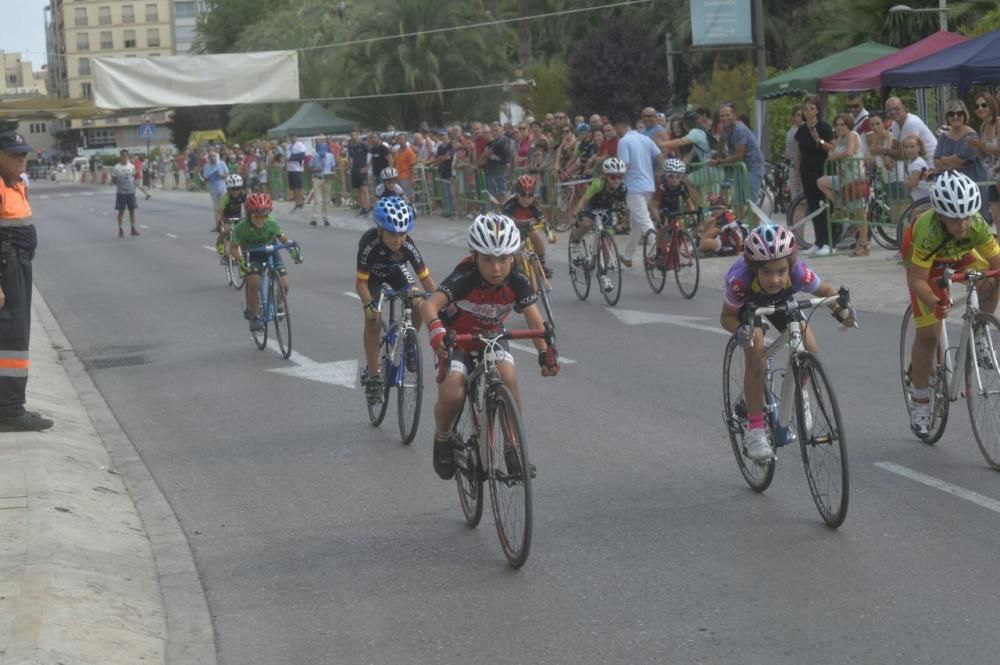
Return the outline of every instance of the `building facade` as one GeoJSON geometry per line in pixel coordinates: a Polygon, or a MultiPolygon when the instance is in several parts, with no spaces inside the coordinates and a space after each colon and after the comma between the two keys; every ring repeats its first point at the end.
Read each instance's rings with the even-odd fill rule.
{"type": "MultiPolygon", "coordinates": [[[[47,95],[46,71],[34,72],[30,61],[22,61],[20,54],[0,52],[3,63],[3,78],[0,82],[0,100],[6,100],[47,95]]],[[[40,153],[50,148],[54,140],[50,130],[51,123],[47,118],[34,119],[18,119],[16,130],[24,136],[31,147],[40,153]]]]}
{"type": "MultiPolygon", "coordinates": [[[[49,85],[53,95],[62,98],[91,98],[94,82],[91,60],[97,57],[155,57],[188,52],[194,40],[197,17],[204,9],[204,0],[51,0],[47,9],[47,36],[49,56],[49,85]]],[[[61,121],[54,129],[64,150],[73,145],[80,149],[145,147],[146,140],[138,135],[143,113],[103,116],[83,120],[61,121]]],[[[169,119],[169,111],[149,114],[158,128],[154,145],[169,144],[169,131],[164,125],[169,119]]]]}

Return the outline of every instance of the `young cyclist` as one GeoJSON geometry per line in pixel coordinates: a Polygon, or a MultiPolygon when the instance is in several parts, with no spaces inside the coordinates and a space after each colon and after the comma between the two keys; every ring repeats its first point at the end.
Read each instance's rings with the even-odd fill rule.
{"type": "Polygon", "coordinates": [[[728,197],[722,194],[714,194],[709,197],[710,212],[702,231],[698,249],[703,252],[712,252],[719,256],[727,256],[736,254],[743,251],[745,239],[749,232],[749,228],[742,220],[738,219],[728,203],[728,197]]]}
{"type": "MultiPolygon", "coordinates": [[[[266,255],[261,252],[248,252],[248,248],[274,243],[276,239],[282,243],[290,242],[271,213],[272,207],[271,195],[266,194],[253,194],[247,197],[246,204],[248,218],[236,224],[232,231],[231,254],[239,260],[242,251],[246,259],[242,265],[247,275],[245,287],[246,291],[247,315],[250,320],[250,331],[262,330],[265,324],[258,316],[259,300],[259,276],[265,265],[266,255]]],[[[275,252],[272,256],[286,293],[289,288],[287,270],[282,261],[279,253],[275,252]]],[[[295,263],[303,262],[297,244],[289,252],[295,263]]]]}
{"type": "MultiPolygon", "coordinates": [[[[837,295],[837,289],[821,280],[804,261],[797,260],[797,245],[794,234],[785,227],[763,222],[747,236],[743,255],[732,266],[726,275],[724,300],[720,321],[725,330],[736,334],[738,342],[745,350],[744,394],[749,424],[743,443],[744,452],[752,461],[765,462],[773,458],[774,453],[767,437],[764,418],[764,374],[766,359],[763,329],[755,325],[749,337],[744,327],[745,308],[760,307],[783,302],[800,292],[822,297],[837,295]]],[[[843,308],[831,301],[834,316],[845,326],[853,326],[858,319],[853,306],[843,308]]],[[[804,327],[805,347],[814,354],[818,349],[811,327],[804,327]]],[[[788,319],[781,313],[767,317],[776,329],[784,332],[788,319]]]]}
{"type": "MultiPolygon", "coordinates": [[[[536,295],[526,277],[513,269],[514,255],[521,246],[521,238],[515,222],[506,216],[489,213],[475,217],[468,231],[468,244],[472,251],[440,285],[435,293],[423,303],[423,316],[427,320],[431,346],[442,362],[448,362],[449,371],[439,386],[438,399],[434,407],[436,430],[434,438],[433,467],[440,478],[448,480],[454,475],[453,443],[448,436],[465,396],[465,378],[470,368],[470,357],[478,352],[477,345],[456,345],[448,350],[445,340],[449,331],[461,334],[500,330],[512,310],[522,313],[529,328],[542,330],[544,323],[536,303],[536,295]]],[[[513,358],[505,341],[498,357],[498,369],[503,382],[511,391],[520,411],[521,403],[513,358]]],[[[555,376],[559,370],[557,353],[543,339],[534,339],[542,376],[555,376]]],[[[508,469],[518,468],[516,450],[505,450],[508,469]]]]}
{"type": "MultiPolygon", "coordinates": [[[[546,265],[544,240],[540,229],[544,229],[546,225],[543,213],[536,203],[535,192],[537,185],[537,179],[531,175],[522,175],[516,180],[514,188],[514,196],[505,203],[502,209],[502,214],[512,219],[517,226],[522,238],[530,237],[535,250],[540,260],[546,278],[552,278],[552,270],[546,265]]],[[[555,235],[548,235],[549,242],[555,242],[555,235]]]]}
{"type": "Polygon", "coordinates": [[[247,195],[243,179],[239,174],[230,174],[226,179],[227,191],[222,196],[216,218],[216,226],[219,230],[216,246],[217,252],[224,262],[224,241],[231,233],[233,224],[244,218],[244,206],[247,195]]]}
{"type": "MultiPolygon", "coordinates": [[[[980,189],[972,179],[958,171],[944,171],[932,184],[930,194],[932,209],[924,213],[904,232],[901,248],[907,270],[907,280],[913,312],[915,336],[911,352],[911,377],[912,393],[911,428],[919,435],[927,435],[931,423],[929,379],[933,356],[936,352],[941,321],[947,317],[952,307],[944,291],[934,284],[946,268],[979,270],[1000,268],[1000,246],[992,234],[988,223],[979,212],[982,202],[980,189]]],[[[997,280],[993,279],[981,289],[981,311],[992,313],[996,310],[998,299],[997,280]]],[[[992,367],[988,342],[980,326],[973,330],[978,361],[982,367],[992,367]]]]}
{"type": "Polygon", "coordinates": [[[386,167],[381,171],[380,176],[382,182],[376,186],[375,193],[376,198],[380,199],[387,196],[391,196],[400,197],[407,200],[402,187],[398,182],[399,173],[394,167],[386,167]]]}
{"type": "MultiPolygon", "coordinates": [[[[578,251],[580,240],[591,229],[598,218],[603,219],[603,224],[611,224],[611,211],[615,208],[620,208],[625,205],[627,190],[624,184],[624,175],[627,167],[623,161],[616,157],[611,157],[603,162],[603,177],[594,178],[574,209],[573,215],[577,218],[570,236],[570,242],[575,255],[578,251]]],[[[610,291],[614,288],[609,276],[601,274],[600,278],[602,290],[610,291]]]]}
{"type": "Polygon", "coordinates": [[[700,201],[697,188],[694,184],[686,175],[686,165],[681,159],[669,158],[664,161],[663,170],[657,184],[657,188],[654,194],[656,204],[653,218],[657,225],[657,247],[656,262],[658,267],[665,267],[665,260],[660,251],[660,244],[666,231],[666,222],[687,213],[695,211],[700,201]]]}
{"type": "MultiPolygon", "coordinates": [[[[411,265],[425,291],[434,291],[436,285],[414,242],[408,235],[414,225],[414,214],[411,206],[399,196],[385,196],[376,201],[374,212],[375,227],[363,233],[358,246],[355,290],[363,304],[364,318],[363,341],[367,366],[362,376],[368,400],[377,400],[383,392],[383,382],[378,361],[378,351],[381,315],[378,309],[378,300],[383,282],[396,291],[414,287],[416,282],[413,275],[406,267],[407,262],[411,265]]],[[[414,325],[419,329],[420,323],[419,308],[414,309],[414,325]]]]}

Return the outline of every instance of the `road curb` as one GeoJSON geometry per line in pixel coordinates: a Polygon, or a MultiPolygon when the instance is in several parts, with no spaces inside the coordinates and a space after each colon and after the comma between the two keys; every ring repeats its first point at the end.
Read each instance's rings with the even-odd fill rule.
{"type": "Polygon", "coordinates": [[[44,299],[36,289],[34,293],[34,308],[38,319],[58,353],[60,361],[108,454],[137,511],[152,550],[156,581],[162,599],[166,629],[164,662],[170,665],[215,665],[216,659],[214,630],[204,592],[187,539],[180,526],[173,511],[142,459],[83,366],[44,299]]]}

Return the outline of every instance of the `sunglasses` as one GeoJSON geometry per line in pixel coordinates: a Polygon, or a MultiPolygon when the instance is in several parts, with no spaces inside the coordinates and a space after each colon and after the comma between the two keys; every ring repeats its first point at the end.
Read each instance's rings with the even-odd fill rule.
{"type": "Polygon", "coordinates": [[[976,103],[975,108],[978,109],[988,109],[989,105],[988,104],[984,102],[985,103],[976,103]]]}
{"type": "Polygon", "coordinates": [[[946,118],[957,117],[965,117],[965,113],[961,111],[955,111],[951,112],[947,112],[946,114],[946,118]]]}

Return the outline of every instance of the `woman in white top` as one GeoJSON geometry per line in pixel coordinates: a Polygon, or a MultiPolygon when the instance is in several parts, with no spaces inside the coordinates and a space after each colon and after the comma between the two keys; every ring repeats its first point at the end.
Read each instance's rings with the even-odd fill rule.
{"type": "MultiPolygon", "coordinates": [[[[861,138],[853,129],[853,117],[845,112],[836,116],[833,123],[835,137],[834,146],[827,156],[829,167],[834,171],[834,175],[824,175],[817,180],[817,185],[828,201],[836,201],[835,193],[844,190],[843,199],[847,201],[852,217],[858,217],[859,209],[863,220],[864,198],[861,194],[864,183],[863,162],[853,159],[861,156],[861,138]]],[[[854,255],[868,255],[868,229],[866,223],[858,227],[858,242],[854,255]]],[[[835,230],[834,237],[838,235],[835,230]]]]}
{"type": "Polygon", "coordinates": [[[969,144],[975,148],[983,160],[986,170],[986,176],[989,182],[993,183],[986,192],[989,202],[992,219],[994,224],[1000,224],[1000,103],[991,93],[981,93],[976,96],[974,103],[974,111],[980,122],[980,139],[969,139],[969,144]]]}

